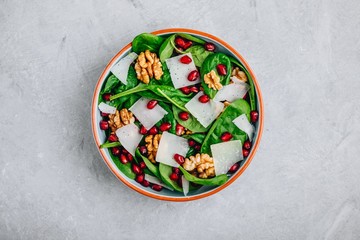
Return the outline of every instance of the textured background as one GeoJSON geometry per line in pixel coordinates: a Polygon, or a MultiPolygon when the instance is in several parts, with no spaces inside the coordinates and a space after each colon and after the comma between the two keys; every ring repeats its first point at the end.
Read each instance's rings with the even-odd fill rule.
{"type": "Polygon", "coordinates": [[[360,89],[360,1],[256,1],[141,1],[137,0],[121,1],[40,1],[0,0],[0,239],[244,239],[360,239],[360,147],[360,105],[358,100],[360,89]],[[257,75],[265,99],[265,128],[260,148],[251,165],[235,183],[215,196],[195,202],[181,203],[162,202],[147,198],[131,190],[117,180],[102,161],[93,141],[90,128],[90,106],[93,88],[102,70],[113,55],[139,33],[170,27],[186,27],[206,31],[222,38],[239,50],[248,61],[257,75]]]}

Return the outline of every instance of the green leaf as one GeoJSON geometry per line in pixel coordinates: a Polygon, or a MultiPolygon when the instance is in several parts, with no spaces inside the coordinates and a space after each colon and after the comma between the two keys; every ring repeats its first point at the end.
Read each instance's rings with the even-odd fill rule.
{"type": "Polygon", "coordinates": [[[172,172],[172,167],[161,163],[159,165],[159,170],[161,179],[163,183],[177,191],[182,192],[183,192],[182,188],[178,185],[176,181],[171,180],[170,177],[169,177],[172,172]]]}
{"type": "Polygon", "coordinates": [[[158,127],[163,123],[167,122],[171,124],[171,128],[168,131],[173,134],[176,134],[176,121],[174,117],[173,112],[171,110],[171,106],[163,102],[158,102],[158,103],[162,108],[168,112],[163,118],[163,119],[159,121],[156,125],[158,127]]]}
{"type": "Polygon", "coordinates": [[[102,93],[110,93],[115,86],[120,82],[119,79],[117,79],[114,75],[110,75],[106,81],[106,83],[103,89],[102,93]]]}
{"type": "Polygon", "coordinates": [[[242,99],[238,99],[229,105],[217,119],[209,130],[204,140],[201,148],[201,152],[211,154],[210,145],[222,142],[220,138],[224,132],[230,132],[233,136],[232,140],[240,140],[243,144],[247,138],[246,133],[239,129],[232,121],[239,116],[245,113],[249,120],[250,118],[250,106],[246,101],[242,99]]]}
{"type": "Polygon", "coordinates": [[[160,102],[170,103],[169,102],[167,99],[156,94],[151,91],[141,91],[143,92],[138,92],[137,94],[143,97],[150,99],[156,100],[160,102]]]}
{"type": "Polygon", "coordinates": [[[187,109],[183,106],[187,103],[180,100],[179,99],[179,98],[174,95],[169,95],[164,92],[167,91],[163,88],[160,88],[159,86],[156,87],[149,90],[151,90],[155,93],[165,98],[170,102],[179,108],[184,111],[187,111],[187,109]],[[173,96],[175,97],[172,97],[173,96]]]}
{"type": "Polygon", "coordinates": [[[103,143],[101,146],[100,144],[100,148],[108,148],[121,146],[121,143],[119,142],[107,142],[103,143]]]}
{"type": "Polygon", "coordinates": [[[185,51],[187,53],[191,53],[193,59],[195,64],[197,67],[201,67],[204,61],[209,55],[213,54],[213,52],[207,51],[205,49],[202,45],[196,45],[189,48],[185,51]]]}
{"type": "Polygon", "coordinates": [[[125,174],[128,178],[133,179],[135,179],[136,175],[132,170],[131,167],[131,163],[124,164],[120,162],[119,158],[113,155],[109,149],[109,153],[113,161],[120,171],[125,174]]]}
{"type": "Polygon", "coordinates": [[[192,139],[197,142],[200,143],[202,143],[204,140],[206,136],[206,134],[202,133],[192,133],[194,134],[182,135],[182,137],[188,139],[192,139]]]}
{"type": "Polygon", "coordinates": [[[195,117],[190,114],[188,115],[190,116],[188,120],[185,121],[180,119],[178,115],[178,114],[184,110],[180,109],[174,105],[173,106],[172,108],[174,116],[177,122],[178,122],[183,126],[191,131],[195,133],[200,132],[205,132],[211,127],[206,128],[201,125],[195,117]]]}
{"type": "Polygon", "coordinates": [[[110,100],[114,100],[119,98],[122,97],[135,93],[143,91],[146,91],[147,89],[147,85],[140,83],[140,84],[133,88],[117,94],[110,97],[110,100]]]}
{"type": "Polygon", "coordinates": [[[151,172],[157,177],[160,179],[160,174],[158,166],[157,166],[150,161],[149,159],[142,155],[139,151],[139,149],[137,149],[135,153],[135,155],[139,157],[143,160],[150,172],[151,172]]]}
{"type": "Polygon", "coordinates": [[[207,43],[205,41],[201,39],[196,37],[189,34],[183,33],[178,33],[177,35],[181,36],[181,37],[194,42],[196,43],[203,44],[207,43]]]}
{"type": "Polygon", "coordinates": [[[219,175],[213,178],[206,179],[198,178],[192,175],[183,168],[184,167],[179,166],[179,168],[183,174],[186,179],[190,182],[197,183],[195,184],[200,184],[206,186],[219,186],[223,184],[228,180],[228,176],[225,174],[219,175]]]}
{"type": "Polygon", "coordinates": [[[153,34],[147,33],[142,33],[134,38],[132,42],[132,50],[138,54],[147,50],[157,53],[165,39],[164,38],[153,34]]]}
{"type": "Polygon", "coordinates": [[[129,94],[129,98],[124,104],[124,108],[125,108],[129,109],[135,102],[141,98],[141,96],[137,94],[131,94],[130,96],[129,94]]]}
{"type": "Polygon", "coordinates": [[[173,45],[175,38],[175,36],[177,35],[173,34],[164,41],[160,48],[159,53],[159,58],[161,62],[165,62],[164,61],[172,56],[174,50],[173,45]]]}
{"type": "Polygon", "coordinates": [[[217,72],[216,68],[218,64],[223,64],[226,66],[227,70],[227,74],[224,76],[219,76],[220,78],[220,84],[225,85],[229,84],[230,77],[231,73],[231,64],[230,60],[228,56],[222,53],[215,53],[210,55],[204,60],[204,61],[200,70],[201,77],[202,81],[202,83],[201,83],[205,93],[212,99],[214,98],[217,92],[218,91],[208,87],[208,86],[204,81],[204,75],[212,71],[213,69],[216,73],[217,72]]]}

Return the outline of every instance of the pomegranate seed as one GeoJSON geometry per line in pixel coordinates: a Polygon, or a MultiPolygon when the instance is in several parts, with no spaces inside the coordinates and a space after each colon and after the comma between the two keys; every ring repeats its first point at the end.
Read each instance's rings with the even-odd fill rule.
{"type": "Polygon", "coordinates": [[[191,86],[193,87],[190,87],[190,91],[194,93],[198,93],[199,92],[199,88],[195,86],[191,86]]]}
{"type": "Polygon", "coordinates": [[[107,121],[102,120],[101,122],[100,120],[100,129],[103,130],[107,130],[109,127],[109,125],[107,121]]]}
{"type": "Polygon", "coordinates": [[[141,169],[145,169],[146,167],[146,166],[145,162],[140,162],[139,165],[141,169]]]}
{"type": "Polygon", "coordinates": [[[175,39],[175,43],[178,47],[183,48],[184,48],[185,44],[185,40],[184,39],[180,37],[176,37],[175,39]]]}
{"type": "Polygon", "coordinates": [[[243,147],[245,149],[250,150],[251,146],[251,142],[247,140],[247,141],[244,142],[243,147]]]}
{"type": "Polygon", "coordinates": [[[144,179],[142,183],[141,184],[145,187],[149,187],[150,185],[150,183],[146,180],[144,179]]]}
{"type": "Polygon", "coordinates": [[[142,174],[142,170],[138,165],[134,164],[132,166],[132,171],[137,175],[141,175],[142,174]]]}
{"type": "Polygon", "coordinates": [[[219,74],[220,75],[225,76],[227,74],[227,70],[225,65],[223,64],[218,64],[217,66],[217,70],[219,74]]]}
{"type": "Polygon", "coordinates": [[[183,87],[179,89],[185,94],[188,95],[190,92],[191,94],[191,91],[189,87],[183,87]]]}
{"type": "Polygon", "coordinates": [[[211,52],[215,51],[216,48],[214,44],[209,42],[208,42],[204,44],[204,48],[208,51],[212,51],[211,52]]]}
{"type": "Polygon", "coordinates": [[[122,153],[126,154],[130,154],[129,153],[124,147],[122,150],[122,153]]]}
{"type": "Polygon", "coordinates": [[[101,112],[100,115],[103,117],[105,117],[110,116],[108,115],[110,114],[101,112]]]}
{"type": "Polygon", "coordinates": [[[158,133],[158,130],[156,126],[152,126],[154,127],[150,128],[149,133],[150,135],[154,135],[158,133]]]}
{"type": "Polygon", "coordinates": [[[178,175],[180,174],[180,170],[181,169],[174,167],[172,168],[173,172],[174,173],[178,175]]]}
{"type": "Polygon", "coordinates": [[[192,139],[189,139],[188,141],[188,145],[191,147],[195,146],[196,142],[192,139]]]}
{"type": "Polygon", "coordinates": [[[151,188],[156,191],[161,191],[162,190],[162,186],[155,184],[153,184],[151,188]]]}
{"type": "Polygon", "coordinates": [[[184,51],[185,50],[192,46],[193,42],[192,44],[192,41],[186,41],[183,47],[184,51]]]}
{"type": "Polygon", "coordinates": [[[140,134],[144,135],[147,134],[148,131],[147,130],[144,126],[141,126],[140,130],[140,134]]]}
{"type": "Polygon", "coordinates": [[[197,99],[202,103],[206,103],[209,102],[210,99],[208,95],[205,94],[201,96],[197,99]]]}
{"type": "Polygon", "coordinates": [[[137,176],[136,176],[135,180],[137,181],[135,182],[142,183],[144,180],[144,175],[142,174],[137,176]]]}
{"type": "Polygon", "coordinates": [[[236,163],[232,166],[231,166],[228,172],[230,173],[234,173],[239,169],[240,165],[239,163],[236,163]]]}
{"type": "Polygon", "coordinates": [[[201,145],[197,144],[198,145],[194,145],[196,146],[194,147],[196,151],[200,151],[201,147],[201,145]]]}
{"type": "Polygon", "coordinates": [[[190,72],[187,78],[189,81],[193,81],[197,80],[199,76],[199,72],[196,70],[194,70],[190,72]]]}
{"type": "Polygon", "coordinates": [[[157,105],[158,101],[156,100],[150,100],[147,104],[147,108],[150,109],[152,109],[157,105]]]}
{"type": "Polygon", "coordinates": [[[231,133],[227,132],[224,133],[220,136],[222,137],[220,137],[223,142],[229,141],[232,137],[233,137],[231,133]]]}
{"type": "Polygon", "coordinates": [[[179,154],[175,154],[173,157],[176,162],[181,165],[182,164],[185,162],[185,158],[181,155],[179,154]]]}
{"type": "Polygon", "coordinates": [[[125,154],[121,154],[119,158],[121,163],[123,164],[127,164],[128,162],[128,160],[125,154]]]}
{"type": "Polygon", "coordinates": [[[246,99],[248,97],[248,93],[246,93],[243,98],[244,99],[246,99]]]}
{"type": "Polygon", "coordinates": [[[186,64],[188,64],[192,62],[192,59],[187,55],[185,55],[179,59],[181,63],[186,64]]]}
{"type": "Polygon", "coordinates": [[[113,147],[112,149],[111,147],[112,154],[116,156],[120,155],[120,148],[118,147],[113,147]]]}
{"type": "Polygon", "coordinates": [[[128,160],[131,162],[133,161],[133,157],[129,152],[127,155],[128,160]]]}
{"type": "Polygon", "coordinates": [[[146,146],[140,146],[139,149],[140,153],[145,156],[147,152],[147,150],[146,146]]]}
{"type": "Polygon", "coordinates": [[[171,173],[169,177],[171,180],[176,181],[180,178],[179,177],[176,173],[171,173]]]}
{"type": "Polygon", "coordinates": [[[178,135],[182,135],[184,132],[184,127],[182,125],[178,124],[176,126],[176,134],[178,135]]]}
{"type": "Polygon", "coordinates": [[[251,122],[255,123],[256,121],[257,123],[259,115],[257,111],[254,110],[250,112],[250,114],[251,122]]]}
{"type": "Polygon", "coordinates": [[[242,152],[244,157],[247,157],[249,155],[250,151],[246,149],[243,149],[242,152]]]}
{"type": "Polygon", "coordinates": [[[165,122],[161,124],[159,128],[161,132],[162,131],[163,132],[169,130],[171,128],[171,124],[167,122],[165,122]]]}
{"type": "Polygon", "coordinates": [[[189,117],[190,117],[188,112],[183,112],[185,111],[181,112],[178,114],[178,115],[181,120],[185,121],[189,119],[189,117]]]}
{"type": "Polygon", "coordinates": [[[102,95],[103,100],[108,101],[110,101],[111,94],[110,93],[106,93],[102,95]]]}
{"type": "Polygon", "coordinates": [[[111,142],[117,142],[118,140],[117,136],[114,134],[110,134],[109,138],[108,136],[108,141],[111,142]]]}
{"type": "Polygon", "coordinates": [[[179,186],[180,187],[182,187],[182,180],[179,176],[179,180],[178,178],[177,183],[179,186]]]}

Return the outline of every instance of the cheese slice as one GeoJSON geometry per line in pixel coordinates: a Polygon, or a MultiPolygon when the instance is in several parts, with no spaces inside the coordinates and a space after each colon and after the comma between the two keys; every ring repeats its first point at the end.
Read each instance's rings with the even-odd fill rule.
{"type": "Polygon", "coordinates": [[[170,74],[173,84],[176,89],[191,85],[193,85],[197,83],[200,83],[200,76],[197,80],[193,81],[189,81],[187,78],[190,72],[197,69],[194,63],[191,53],[187,53],[185,54],[180,55],[165,60],[167,66],[170,72],[170,74]],[[180,62],[180,58],[186,55],[192,59],[191,63],[188,64],[184,64],[180,62]]]}
{"type": "Polygon", "coordinates": [[[107,104],[103,102],[101,102],[98,106],[99,110],[103,113],[111,114],[115,114],[116,110],[116,108],[107,104]]]}
{"type": "Polygon", "coordinates": [[[156,156],[156,162],[160,162],[173,167],[178,167],[179,165],[173,158],[175,154],[179,154],[185,157],[189,149],[189,147],[187,139],[178,136],[164,131],[161,137],[158,149],[156,156]]]}
{"type": "Polygon", "coordinates": [[[151,183],[159,185],[164,187],[172,191],[173,191],[173,189],[161,182],[159,179],[155,177],[145,173],[144,178],[146,180],[150,182],[151,183]]]}
{"type": "Polygon", "coordinates": [[[127,85],[127,79],[129,67],[131,64],[138,56],[136,53],[132,52],[126,56],[118,61],[110,70],[123,84],[127,85]]]}
{"type": "Polygon", "coordinates": [[[116,134],[119,140],[119,141],[126,150],[134,156],[135,154],[136,149],[140,142],[143,136],[139,133],[139,129],[134,123],[130,123],[130,124],[124,126],[116,130],[116,134]]]}
{"type": "Polygon", "coordinates": [[[130,110],[147,130],[151,128],[153,126],[164,117],[167,113],[168,112],[161,107],[162,106],[156,105],[153,109],[149,109],[148,110],[147,105],[150,100],[146,98],[142,97],[132,106],[131,105],[130,110]]]}
{"type": "Polygon", "coordinates": [[[248,119],[245,114],[243,114],[233,120],[233,123],[241,130],[245,132],[248,136],[250,141],[252,141],[253,135],[255,131],[255,127],[248,121],[248,119]]]}
{"type": "Polygon", "coordinates": [[[205,93],[201,91],[191,99],[185,106],[189,111],[200,123],[202,125],[206,128],[215,120],[222,111],[224,107],[224,104],[220,102],[212,100],[206,103],[202,103],[197,99],[205,93]]]}
{"type": "Polygon", "coordinates": [[[183,192],[186,197],[189,191],[189,182],[184,176],[184,175],[181,176],[182,184],[183,192]]]}
{"type": "Polygon", "coordinates": [[[226,101],[232,102],[238,99],[240,99],[244,97],[250,88],[251,87],[247,84],[241,81],[236,78],[236,79],[232,80],[235,82],[232,84],[230,84],[225,86],[217,92],[217,93],[214,98],[214,101],[223,101],[228,100],[226,101]]]}
{"type": "Polygon", "coordinates": [[[242,144],[240,140],[232,140],[234,141],[223,142],[216,144],[214,144],[210,146],[212,155],[214,162],[214,167],[216,176],[217,175],[219,175],[227,173],[231,166],[232,166],[237,162],[241,160],[243,160],[242,148],[242,144]]]}

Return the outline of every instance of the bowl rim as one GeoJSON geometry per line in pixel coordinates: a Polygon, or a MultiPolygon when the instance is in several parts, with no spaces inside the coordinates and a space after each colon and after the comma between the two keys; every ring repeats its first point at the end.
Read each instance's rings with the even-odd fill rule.
{"type": "Polygon", "coordinates": [[[241,54],[225,41],[215,36],[208,33],[193,29],[183,28],[168,28],[155,31],[151,34],[161,35],[159,34],[168,34],[180,32],[199,35],[210,39],[221,44],[221,45],[225,47],[241,61],[245,66],[252,78],[255,86],[259,105],[258,135],[246,162],[241,167],[226,183],[211,190],[197,195],[178,198],[180,197],[162,196],[146,191],[135,185],[132,185],[125,177],[118,173],[115,166],[111,164],[112,160],[107,158],[100,148],[101,143],[98,132],[97,133],[96,113],[98,109],[96,104],[98,99],[96,97],[100,91],[105,77],[113,64],[117,59],[131,47],[131,42],[125,46],[110,60],[101,74],[96,84],[93,94],[91,113],[91,120],[93,137],[98,150],[104,161],[113,174],[122,182],[127,186],[141,194],[158,200],[178,202],[182,202],[196,200],[210,196],[224,189],[234,182],[246,169],[250,164],[259,146],[263,130],[264,114],[263,100],[260,88],[254,73],[247,62],[241,54]]]}

